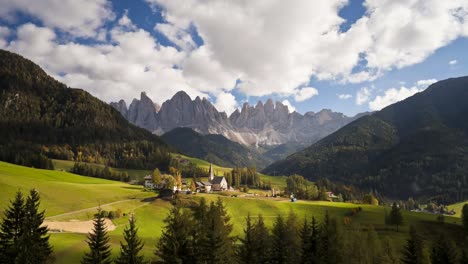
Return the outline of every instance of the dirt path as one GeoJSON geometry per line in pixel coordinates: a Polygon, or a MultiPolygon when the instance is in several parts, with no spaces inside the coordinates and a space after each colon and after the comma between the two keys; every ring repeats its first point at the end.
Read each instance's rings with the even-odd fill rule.
{"type": "MultiPolygon", "coordinates": [[[[83,233],[88,233],[92,232],[94,221],[95,220],[81,221],[72,220],[70,221],[44,221],[43,226],[48,226],[50,232],[62,232],[83,233]]],[[[111,220],[106,218],[104,221],[105,221],[105,225],[107,229],[107,231],[112,231],[116,229],[116,227],[111,220]]]]}
{"type": "Polygon", "coordinates": [[[134,200],[136,199],[126,199],[128,200],[123,200],[110,203],[99,205],[101,206],[97,206],[89,208],[73,211],[57,215],[47,217],[45,220],[52,220],[53,218],[65,216],[70,215],[77,213],[85,212],[91,210],[96,210],[100,207],[117,204],[120,203],[134,200]]]}

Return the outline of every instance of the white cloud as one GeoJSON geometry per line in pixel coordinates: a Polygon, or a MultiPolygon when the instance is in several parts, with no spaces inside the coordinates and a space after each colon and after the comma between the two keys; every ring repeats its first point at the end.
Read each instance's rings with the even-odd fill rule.
{"type": "MultiPolygon", "coordinates": [[[[165,21],[155,25],[154,29],[165,35],[177,48],[163,46],[148,32],[137,27],[130,19],[127,12],[116,21],[115,27],[109,29],[103,25],[115,17],[109,0],[48,0],[38,1],[16,0],[4,0],[0,9],[1,20],[12,19],[17,11],[31,15],[38,19],[45,27],[26,24],[16,29],[16,37],[8,44],[0,35],[0,46],[19,53],[37,62],[51,74],[70,85],[83,88],[106,101],[123,99],[130,100],[144,90],[160,104],[179,90],[186,90],[192,97],[198,95],[216,97],[225,93],[230,94],[234,89],[246,96],[261,96],[273,94],[291,98],[298,102],[306,100],[318,94],[317,90],[308,86],[310,79],[329,80],[341,83],[360,83],[377,79],[390,69],[406,67],[422,61],[441,47],[462,36],[468,36],[468,2],[464,0],[441,1],[437,0],[367,0],[364,4],[367,12],[345,32],[340,32],[340,25],[345,21],[337,14],[349,0],[296,0],[293,4],[282,0],[254,1],[177,0],[145,0],[159,6],[165,21]],[[64,31],[74,36],[90,37],[102,41],[100,45],[75,43],[73,38],[57,39],[58,31],[64,31]],[[198,47],[189,33],[197,31],[204,44],[198,47]]],[[[369,101],[372,89],[364,87],[355,96],[356,103],[361,105],[369,101]]]]}
{"type": "Polygon", "coordinates": [[[416,82],[416,85],[419,87],[423,87],[425,88],[434,83],[437,82],[437,79],[428,79],[424,80],[420,80],[416,82]]]}
{"type": "Polygon", "coordinates": [[[337,95],[339,99],[344,100],[345,100],[349,99],[353,97],[351,94],[339,94],[337,95]]]}
{"type": "Polygon", "coordinates": [[[4,45],[5,47],[7,43],[5,39],[10,35],[10,30],[6,27],[0,26],[0,48],[4,48],[4,45]]]}
{"type": "Polygon", "coordinates": [[[467,35],[462,28],[468,25],[468,2],[464,0],[443,1],[435,0],[411,0],[405,1],[383,0],[367,0],[365,4],[367,11],[367,15],[356,23],[355,27],[364,27],[367,34],[362,35],[363,38],[372,38],[372,44],[364,50],[367,67],[372,68],[386,70],[394,68],[401,68],[421,62],[439,48],[444,46],[459,37],[467,35]],[[361,25],[359,21],[365,21],[361,25]]]}
{"type": "Polygon", "coordinates": [[[185,50],[192,50],[197,46],[193,40],[189,32],[172,24],[164,23],[160,23],[156,24],[155,29],[163,34],[172,42],[179,47],[185,50]]]}
{"type": "Polygon", "coordinates": [[[369,108],[374,111],[380,110],[387,106],[397,102],[405,99],[425,89],[423,89],[416,87],[414,87],[408,88],[404,87],[399,88],[401,89],[391,88],[385,91],[384,95],[380,96],[378,96],[373,100],[369,102],[369,108]]]}
{"type": "Polygon", "coordinates": [[[374,111],[382,109],[387,106],[405,99],[419,92],[423,91],[430,85],[438,81],[435,79],[429,79],[425,80],[420,80],[415,83],[414,86],[410,87],[401,86],[400,89],[395,88],[391,88],[385,91],[385,93],[376,97],[371,101],[369,103],[369,108],[374,111]]]}
{"type": "Polygon", "coordinates": [[[454,65],[458,63],[458,62],[455,58],[454,60],[450,60],[449,63],[449,65],[454,65]]]}
{"type": "Polygon", "coordinates": [[[21,12],[35,17],[41,20],[45,26],[62,30],[76,36],[88,37],[92,37],[96,36],[97,31],[105,22],[116,17],[112,11],[110,1],[104,0],[40,0],[33,1],[27,0],[1,0],[0,17],[6,20],[15,20],[16,12],[21,12]]]}
{"type": "Polygon", "coordinates": [[[295,101],[300,102],[304,101],[313,97],[319,94],[317,89],[316,89],[312,87],[305,87],[300,89],[299,89],[294,96],[295,101]]]}
{"type": "Polygon", "coordinates": [[[216,96],[216,101],[214,104],[218,111],[225,111],[228,116],[238,108],[238,104],[235,97],[230,93],[222,92],[216,96]]]}
{"type": "Polygon", "coordinates": [[[295,110],[296,112],[296,108],[287,100],[283,100],[282,103],[283,105],[287,106],[290,113],[294,112],[295,110]]]}
{"type": "Polygon", "coordinates": [[[357,105],[361,105],[367,102],[370,98],[371,93],[371,89],[367,87],[362,87],[356,94],[356,103],[357,105]]]}

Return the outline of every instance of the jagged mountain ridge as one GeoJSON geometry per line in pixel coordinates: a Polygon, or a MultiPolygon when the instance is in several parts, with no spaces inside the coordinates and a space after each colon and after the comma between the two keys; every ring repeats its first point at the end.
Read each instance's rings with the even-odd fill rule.
{"type": "Polygon", "coordinates": [[[140,100],[134,99],[128,108],[123,100],[111,103],[127,120],[156,134],[161,135],[179,127],[188,127],[202,134],[220,134],[229,139],[245,145],[277,145],[292,142],[299,142],[303,144],[311,144],[330,134],[364,114],[361,114],[351,117],[325,109],[317,113],[308,112],[303,115],[296,112],[290,113],[288,107],[280,102],[275,103],[270,99],[264,103],[260,101],[254,107],[245,102],[242,109],[234,111],[228,118],[226,112],[220,112],[205,98],[196,97],[193,101],[186,92],[180,91],[174,95],[171,99],[164,102],[161,107],[155,103],[142,91],[140,100]]]}

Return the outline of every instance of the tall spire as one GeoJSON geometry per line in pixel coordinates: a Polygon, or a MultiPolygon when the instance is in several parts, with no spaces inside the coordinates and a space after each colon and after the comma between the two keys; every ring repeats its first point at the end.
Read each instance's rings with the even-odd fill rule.
{"type": "Polygon", "coordinates": [[[210,162],[209,175],[209,181],[215,180],[214,179],[214,173],[213,168],[211,163],[210,162]]]}

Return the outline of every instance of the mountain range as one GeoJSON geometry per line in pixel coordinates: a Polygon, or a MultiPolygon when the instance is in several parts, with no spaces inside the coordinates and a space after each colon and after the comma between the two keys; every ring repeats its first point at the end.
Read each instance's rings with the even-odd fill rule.
{"type": "Polygon", "coordinates": [[[288,175],[296,173],[301,174],[313,180],[327,178],[337,182],[351,184],[395,198],[422,197],[447,202],[468,199],[468,76],[441,81],[431,85],[424,91],[372,114],[361,118],[349,124],[307,148],[267,167],[263,172],[288,175]]]}
{"type": "Polygon", "coordinates": [[[367,113],[361,114],[351,117],[325,109],[317,113],[308,112],[303,115],[296,112],[290,113],[288,107],[280,102],[275,103],[270,99],[264,103],[260,101],[254,107],[245,102],[241,110],[236,110],[229,116],[224,112],[220,112],[205,98],[196,97],[193,101],[186,92],[180,91],[160,106],[152,101],[143,91],[139,100],[135,98],[128,107],[125,101],[114,102],[110,105],[117,109],[127,120],[156,134],[161,135],[179,127],[188,127],[203,135],[212,134],[220,134],[231,140],[248,146],[271,145],[278,145],[292,142],[309,145],[326,136],[352,121],[367,113]]]}

